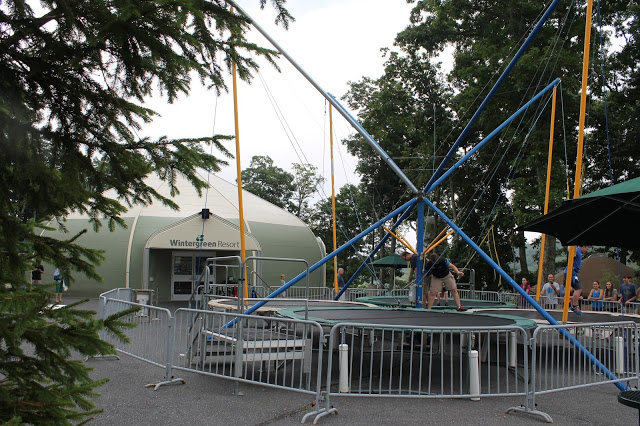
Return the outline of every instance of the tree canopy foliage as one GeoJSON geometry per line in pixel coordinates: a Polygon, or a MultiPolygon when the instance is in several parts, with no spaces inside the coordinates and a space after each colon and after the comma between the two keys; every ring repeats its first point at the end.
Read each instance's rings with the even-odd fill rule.
{"type": "MultiPolygon", "coordinates": [[[[232,62],[236,64],[239,77],[248,81],[257,68],[256,57],[265,58],[275,66],[276,52],[247,41],[244,35],[250,22],[232,11],[225,1],[188,0],[131,2],[84,0],[71,2],[10,0],[0,2],[0,282],[0,333],[0,375],[8,378],[0,383],[3,421],[16,417],[32,424],[42,419],[57,423],[85,418],[91,404],[73,395],[85,396],[99,383],[88,379],[79,364],[54,365],[73,348],[89,355],[112,350],[97,344],[97,331],[103,323],[90,321],[85,314],[66,307],[58,316],[45,309],[44,321],[36,318],[46,304],[47,291],[32,288],[25,274],[36,260],[52,264],[72,274],[79,272],[98,280],[94,265],[101,260],[101,253],[75,244],[78,234],[61,241],[41,236],[41,230],[56,227],[65,231],[65,217],[72,212],[87,213],[96,229],[106,220],[109,227],[126,226],[119,216],[130,206],[159,202],[174,208],[179,207],[145,183],[145,178],[154,173],[169,184],[172,195],[179,192],[175,176],[183,175],[200,191],[207,185],[197,175],[197,169],[216,171],[229,155],[222,142],[227,136],[217,135],[188,139],[150,138],[140,133],[142,124],[152,122],[157,113],[145,106],[145,99],[155,92],[164,95],[169,102],[189,93],[192,84],[202,84],[216,91],[226,90],[225,73],[232,62]],[[25,352],[20,344],[30,341],[30,331],[47,328],[49,334],[36,342],[37,352],[25,352]],[[79,328],[82,332],[69,334],[66,328],[79,328]],[[211,144],[220,155],[209,154],[211,144]]],[[[292,18],[284,7],[285,0],[270,0],[277,13],[276,21],[287,27],[292,18]]],[[[263,8],[268,0],[259,0],[263,8]]]]}
{"type": "MultiPolygon", "coordinates": [[[[400,51],[389,55],[384,74],[376,80],[366,77],[353,84],[345,97],[351,107],[358,110],[360,121],[414,183],[421,188],[450,147],[542,14],[541,4],[527,0],[504,3],[415,0],[409,26],[397,35],[396,44],[400,51]],[[436,67],[447,51],[454,51],[451,71],[443,73],[436,67]],[[430,116],[435,116],[437,125],[434,133],[430,116]]],[[[549,134],[550,101],[548,96],[524,112],[429,196],[477,243],[491,230],[497,236],[494,255],[503,267],[511,264],[515,246],[524,274],[531,268],[526,263],[524,235],[514,234],[515,227],[541,215],[543,210],[549,134]]],[[[550,208],[558,207],[574,184],[580,82],[586,9],[583,1],[559,5],[464,139],[445,169],[475,146],[557,76],[562,79],[556,120],[550,208]]],[[[640,167],[637,155],[630,152],[637,147],[638,116],[636,110],[638,99],[638,41],[637,4],[627,0],[619,0],[603,5],[601,19],[604,27],[600,28],[595,17],[592,38],[594,57],[602,59],[602,76],[600,59],[591,63],[584,178],[583,186],[588,192],[611,184],[609,165],[613,170],[613,182],[639,175],[640,167]],[[622,45],[619,50],[612,46],[612,28],[622,45]],[[608,102],[608,123],[609,139],[605,124],[605,94],[608,102]]],[[[344,142],[360,161],[358,169],[365,185],[378,188],[389,198],[384,210],[388,211],[411,195],[402,190],[400,180],[371,154],[371,150],[358,135],[344,142]]],[[[449,249],[457,265],[464,265],[473,253],[462,241],[456,240],[449,249]]],[[[477,275],[484,284],[493,286],[493,272],[484,262],[476,262],[477,275]]],[[[555,239],[548,238],[546,273],[555,271],[555,239]]],[[[427,240],[441,231],[437,224],[426,235],[427,240]]]]}

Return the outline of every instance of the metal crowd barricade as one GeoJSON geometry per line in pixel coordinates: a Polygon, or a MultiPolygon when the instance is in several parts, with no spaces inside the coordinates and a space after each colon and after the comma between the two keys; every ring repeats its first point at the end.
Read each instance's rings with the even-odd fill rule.
{"type": "Polygon", "coordinates": [[[323,416],[337,411],[331,405],[331,396],[360,396],[434,398],[466,398],[477,399],[481,397],[525,395],[528,387],[528,365],[527,334],[523,328],[510,326],[487,327],[433,327],[352,323],[345,322],[333,326],[330,332],[329,351],[326,375],[325,407],[317,409],[315,423],[323,416]],[[338,359],[338,367],[332,363],[338,359]]]}
{"type": "Polygon", "coordinates": [[[146,386],[152,386],[156,389],[163,384],[176,383],[186,383],[182,378],[172,378],[172,360],[170,355],[173,351],[173,343],[171,330],[174,321],[169,310],[162,308],[127,301],[105,298],[102,316],[106,318],[114,314],[128,310],[134,307],[139,307],[140,309],[121,318],[121,320],[135,324],[135,327],[122,329],[123,334],[128,338],[129,342],[123,342],[115,336],[103,330],[100,335],[103,340],[114,345],[118,351],[157,366],[165,368],[164,381],[146,386]]]}
{"type": "Polygon", "coordinates": [[[551,325],[538,327],[534,332],[531,341],[532,354],[531,387],[526,397],[524,407],[512,407],[506,412],[519,411],[539,416],[549,422],[553,422],[549,415],[535,409],[535,396],[570,389],[620,382],[626,382],[636,387],[640,386],[640,358],[638,352],[639,336],[637,323],[629,322],[551,325]],[[603,365],[598,369],[589,357],[570,343],[564,336],[559,333],[559,329],[565,329],[593,356],[603,365]],[[616,378],[608,377],[604,368],[614,374],[616,378]]]}
{"type": "Polygon", "coordinates": [[[287,389],[316,395],[318,401],[321,397],[322,345],[325,340],[321,326],[316,322],[255,315],[244,315],[231,312],[199,311],[179,308],[175,313],[175,350],[172,355],[174,360],[174,368],[187,371],[228,378],[240,382],[255,383],[267,386],[287,389]],[[198,316],[193,327],[190,319],[194,315],[198,316]],[[236,320],[233,326],[227,326],[232,320],[236,320]]]}
{"type": "Polygon", "coordinates": [[[500,293],[493,291],[483,291],[464,289],[457,289],[461,299],[471,299],[487,301],[500,301],[500,293]]]}
{"type": "MultiPolygon", "coordinates": [[[[309,287],[309,300],[332,300],[332,289],[325,287],[309,287]]],[[[292,286],[286,290],[286,298],[302,299],[306,298],[307,291],[306,287],[292,286]]]]}

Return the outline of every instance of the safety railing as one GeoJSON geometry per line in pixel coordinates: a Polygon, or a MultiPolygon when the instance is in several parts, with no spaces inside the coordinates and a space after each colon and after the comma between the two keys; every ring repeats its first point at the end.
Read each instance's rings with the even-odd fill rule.
{"type": "Polygon", "coordinates": [[[532,372],[532,391],[539,394],[596,384],[609,383],[633,379],[637,380],[639,370],[637,357],[639,339],[637,323],[631,322],[618,322],[616,323],[597,323],[539,327],[534,331],[532,339],[533,356],[535,368],[532,372]],[[609,378],[602,369],[595,366],[589,356],[578,350],[557,331],[561,328],[567,330],[577,341],[607,369],[616,375],[616,379],[609,378]]]}
{"type": "Polygon", "coordinates": [[[521,327],[494,327],[490,328],[474,327],[427,327],[349,323],[344,322],[333,326],[330,332],[325,398],[325,406],[317,411],[316,422],[321,417],[334,412],[331,401],[332,396],[359,396],[433,398],[466,398],[477,399],[481,397],[507,395],[526,395],[528,376],[527,334],[521,327]]]}
{"type": "Polygon", "coordinates": [[[530,388],[525,399],[525,404],[519,407],[512,407],[506,412],[523,412],[541,417],[548,422],[554,421],[547,413],[537,410],[535,401],[536,395],[592,386],[622,382],[627,386],[639,387],[640,383],[640,358],[638,352],[639,336],[637,323],[630,322],[574,324],[539,326],[534,332],[531,339],[531,361],[530,388]],[[567,336],[559,332],[563,330],[583,347],[572,344],[567,336]]]}
{"type": "Polygon", "coordinates": [[[252,383],[313,394],[319,403],[316,410],[306,415],[319,418],[334,411],[331,398],[337,396],[359,396],[423,398],[477,398],[502,396],[524,396],[525,405],[507,411],[523,411],[551,419],[535,408],[535,395],[623,381],[627,386],[640,386],[640,336],[637,325],[631,322],[539,326],[532,334],[519,327],[446,327],[341,323],[331,327],[327,346],[326,331],[316,322],[255,315],[243,315],[231,312],[179,308],[173,316],[167,309],[121,300],[110,299],[109,295],[127,297],[126,292],[113,291],[101,296],[101,317],[137,308],[122,319],[136,325],[123,331],[130,341],[124,342],[102,331],[102,339],[113,344],[120,352],[164,368],[164,380],[152,386],[185,381],[173,378],[174,369],[222,377],[241,383],[252,383]],[[579,350],[557,329],[563,329],[584,348],[579,350]],[[592,363],[596,357],[603,367],[594,368],[592,363]]]}
{"type": "Polygon", "coordinates": [[[242,382],[250,382],[273,387],[284,388],[314,394],[320,399],[323,331],[316,322],[211,311],[195,311],[187,309],[178,309],[175,313],[176,324],[175,331],[176,346],[181,352],[175,352],[174,368],[223,377],[242,382]],[[194,314],[198,315],[197,326],[192,330],[188,330],[189,317],[194,314]],[[225,326],[236,318],[233,326],[225,326]]]}
{"type": "Polygon", "coordinates": [[[487,301],[500,301],[500,293],[493,291],[482,291],[462,289],[457,289],[461,299],[471,299],[487,301]]]}
{"type": "Polygon", "coordinates": [[[135,308],[139,309],[122,317],[121,321],[129,322],[136,326],[123,329],[123,334],[128,338],[128,342],[123,342],[115,336],[104,331],[100,332],[102,339],[114,345],[118,351],[165,369],[164,380],[156,384],[148,385],[156,388],[164,384],[180,382],[185,383],[182,378],[173,378],[172,369],[172,362],[173,342],[171,329],[173,325],[173,317],[168,309],[121,300],[104,298],[103,318],[135,308]]]}

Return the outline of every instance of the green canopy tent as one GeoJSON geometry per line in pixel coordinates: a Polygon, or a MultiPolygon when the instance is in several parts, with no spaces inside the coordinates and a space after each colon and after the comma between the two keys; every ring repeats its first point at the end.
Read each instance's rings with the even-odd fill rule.
{"type": "Polygon", "coordinates": [[[632,249],[640,249],[640,178],[635,178],[582,196],[572,200],[564,201],[560,207],[537,219],[518,228],[518,230],[543,233],[557,237],[563,245],[594,245],[632,249]]]}
{"type": "Polygon", "coordinates": [[[392,274],[393,278],[393,288],[395,288],[396,269],[401,268],[408,268],[408,262],[402,259],[399,254],[394,253],[394,254],[384,257],[371,263],[375,266],[382,267],[389,267],[394,269],[392,274]]]}

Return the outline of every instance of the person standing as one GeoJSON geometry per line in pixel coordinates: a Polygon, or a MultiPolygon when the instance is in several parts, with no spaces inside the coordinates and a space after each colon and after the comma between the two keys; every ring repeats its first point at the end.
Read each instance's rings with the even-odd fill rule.
{"type": "MultiPolygon", "coordinates": [[[[528,295],[532,294],[531,293],[531,285],[528,278],[526,277],[522,277],[521,282],[521,287],[525,292],[528,295]]],[[[522,297],[522,303],[521,307],[523,308],[527,308],[530,306],[529,305],[524,297],[522,297]]]]}
{"type": "Polygon", "coordinates": [[[44,272],[44,267],[40,264],[36,265],[31,271],[31,275],[32,281],[31,279],[32,284],[40,285],[42,282],[42,275],[44,272]]]}
{"type": "Polygon", "coordinates": [[[631,276],[627,275],[623,277],[623,283],[620,287],[620,298],[618,302],[621,305],[622,311],[628,313],[633,312],[633,305],[629,305],[637,299],[637,288],[635,284],[631,283],[631,276]]]}
{"type": "MultiPolygon", "coordinates": [[[[423,277],[422,281],[423,295],[422,306],[426,307],[425,299],[429,300],[428,299],[428,293],[430,286],[431,278],[431,274],[427,266],[428,262],[424,262],[423,265],[423,277]]],[[[405,251],[399,256],[404,260],[410,262],[410,269],[409,282],[413,274],[417,280],[417,265],[418,255],[405,251]]]]}
{"type": "MultiPolygon", "coordinates": [[[[343,275],[344,273],[344,269],[339,267],[337,275],[338,291],[341,292],[345,286],[345,283],[343,275]]],[[[341,301],[345,301],[345,294],[344,291],[338,300],[341,301]]]]}
{"type": "Polygon", "coordinates": [[[62,295],[64,283],[64,277],[59,268],[56,268],[53,275],[54,281],[56,282],[55,293],[56,294],[55,299],[55,303],[62,303],[62,295]]]}
{"type": "Polygon", "coordinates": [[[441,306],[441,299],[444,299],[444,306],[448,306],[449,292],[444,289],[444,287],[443,287],[440,292],[437,293],[437,300],[436,302],[438,306],[441,306]]]}
{"type": "Polygon", "coordinates": [[[582,259],[584,255],[588,250],[589,246],[583,245],[577,247],[576,253],[573,264],[572,274],[567,274],[567,268],[565,268],[565,281],[568,277],[571,281],[571,288],[573,288],[573,294],[571,297],[572,303],[570,304],[570,308],[575,314],[580,315],[582,314],[579,304],[581,294],[582,290],[579,278],[579,274],[581,267],[582,259]]]}
{"type": "MultiPolygon", "coordinates": [[[[285,274],[281,274],[280,279],[281,277],[281,288],[283,288],[286,284],[285,274]]],[[[286,291],[283,291],[281,294],[282,297],[285,298],[286,298],[286,291]]]]}
{"type": "Polygon", "coordinates": [[[554,274],[548,274],[548,282],[544,284],[542,288],[542,292],[546,299],[545,307],[548,309],[557,309],[558,305],[558,296],[561,296],[561,291],[560,286],[555,280],[554,274]]]}
{"type": "Polygon", "coordinates": [[[417,277],[416,273],[418,256],[417,254],[413,254],[407,251],[404,251],[404,252],[400,254],[401,259],[402,259],[410,263],[410,274],[409,279],[411,279],[412,274],[417,277]]]}
{"type": "Polygon", "coordinates": [[[426,273],[431,273],[431,278],[429,287],[425,290],[429,292],[428,297],[428,303],[427,308],[431,309],[435,300],[437,292],[444,287],[446,290],[451,292],[455,303],[457,307],[457,311],[462,312],[467,310],[461,304],[456,282],[451,273],[451,271],[455,272],[458,276],[464,276],[464,272],[460,271],[455,265],[451,263],[445,258],[434,252],[425,266],[426,273]]]}
{"type": "Polygon", "coordinates": [[[592,311],[603,311],[603,303],[604,293],[600,287],[599,281],[593,281],[593,287],[589,294],[588,299],[591,303],[592,311]]]}
{"type": "Polygon", "coordinates": [[[616,309],[618,297],[618,292],[613,286],[612,282],[608,281],[605,286],[604,295],[605,309],[610,312],[614,312],[618,309],[616,309]]]}

